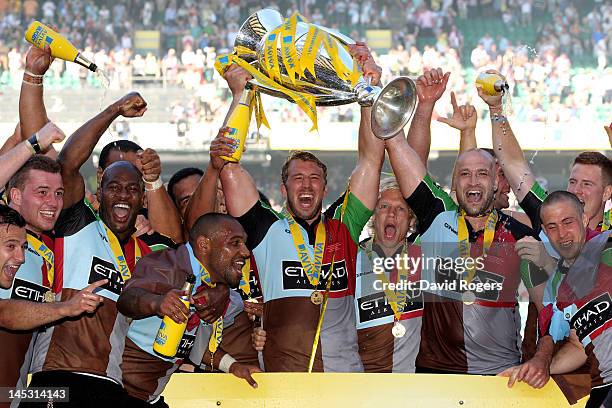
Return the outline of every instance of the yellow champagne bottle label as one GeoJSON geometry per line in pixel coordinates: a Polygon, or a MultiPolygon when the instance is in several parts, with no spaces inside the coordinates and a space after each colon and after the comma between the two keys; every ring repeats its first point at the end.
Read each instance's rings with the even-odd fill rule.
{"type": "Polygon", "coordinates": [[[501,76],[497,74],[492,74],[485,72],[481,72],[478,76],[476,80],[476,84],[480,85],[484,93],[491,96],[499,95],[509,89],[507,82],[501,76]]]}
{"type": "Polygon", "coordinates": [[[251,116],[251,101],[254,96],[254,91],[249,90],[244,92],[239,103],[231,114],[226,125],[229,129],[229,131],[225,136],[234,140],[236,147],[234,153],[230,156],[221,156],[221,158],[231,162],[236,162],[240,161],[244,147],[245,141],[248,133],[251,116]]]}
{"type": "MultiPolygon", "coordinates": [[[[171,358],[175,356],[178,350],[179,346],[187,325],[187,320],[183,323],[177,323],[166,315],[163,319],[154,342],[153,347],[154,351],[159,354],[166,357],[171,358]]],[[[181,298],[181,300],[189,309],[189,302],[186,298],[181,298]]]]}
{"type": "Polygon", "coordinates": [[[94,72],[97,70],[97,66],[82,56],[75,46],[63,36],[47,26],[37,21],[33,21],[29,26],[25,34],[25,39],[38,48],[44,49],[45,45],[49,46],[53,57],[62,59],[68,61],[77,63],[94,72]]]}

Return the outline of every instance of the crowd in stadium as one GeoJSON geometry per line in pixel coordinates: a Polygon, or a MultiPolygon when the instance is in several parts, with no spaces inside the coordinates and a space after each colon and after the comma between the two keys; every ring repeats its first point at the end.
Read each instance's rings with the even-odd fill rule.
{"type": "MultiPolygon", "coordinates": [[[[474,66],[512,85],[506,90],[466,79],[457,51],[427,45],[418,55],[411,47],[376,56],[363,41],[347,47],[361,74],[375,87],[401,72],[415,76],[416,102],[410,123],[385,133],[377,121],[390,105],[361,106],[344,115],[358,134],[354,168],[342,192],[327,209],[322,206],[339,163],[326,163],[309,151],[292,151],[280,169],[259,169],[276,174],[283,207],[273,209],[256,174],[241,164],[240,135],[246,135],[249,122],[237,116],[248,111],[254,92],[245,88],[252,75],[237,63],[218,61],[219,78],[208,83],[209,90],[229,99],[210,119],[220,130],[209,146],[207,163],[174,172],[166,186],[161,179],[164,163],[155,149],[124,139],[107,143],[98,155],[95,188],[88,189],[82,173],[106,130],[120,119],[146,120],[148,103],[139,92],[129,92],[93,115],[69,136],[48,116],[44,96],[53,68],[50,48],[30,46],[19,70],[18,125],[0,149],[0,390],[0,407],[170,407],[163,391],[176,371],[229,373],[256,389],[265,372],[390,373],[503,376],[510,388],[521,381],[536,390],[529,397],[545,406],[537,391],[553,380],[570,404],[586,398],[586,408],[612,407],[612,160],[600,151],[580,152],[571,163],[558,163],[558,169],[570,168],[566,189],[548,193],[539,182],[512,129],[517,119],[509,114],[504,92],[514,92],[514,108],[525,121],[550,120],[547,107],[540,118],[529,96],[541,86],[550,85],[550,105],[571,99],[579,114],[586,103],[600,107],[605,97],[590,78],[577,88],[568,58],[540,49],[537,65],[527,49],[509,48],[498,57],[488,34],[471,55],[474,66]],[[428,171],[433,123],[436,119],[461,137],[448,193],[428,171]],[[478,148],[476,99],[487,108],[491,149],[478,148]],[[521,323],[518,302],[529,303],[529,316],[521,323]],[[388,178],[380,174],[387,160],[394,173],[388,178]],[[508,208],[513,193],[523,211],[508,208]]],[[[188,21],[194,3],[135,3],[98,11],[120,26],[134,14],[149,9],[151,25],[161,4],[164,18],[188,21]]],[[[494,2],[469,2],[457,7],[460,15],[488,18],[515,10],[494,2]]],[[[528,26],[541,3],[526,8],[522,2],[518,24],[528,26]]],[[[357,17],[352,3],[336,2],[347,7],[332,24],[344,24],[357,17]]],[[[227,20],[241,18],[240,2],[224,9],[227,20]]],[[[452,2],[432,6],[433,10],[451,13],[452,2]]],[[[612,144],[612,127],[605,126],[600,135],[612,144]]],[[[182,64],[189,50],[186,43],[180,56],[167,54],[182,64]]],[[[554,110],[562,120],[566,108],[565,104],[554,110]]]]}
{"type": "MultiPolygon", "coordinates": [[[[474,100],[471,84],[477,72],[489,68],[497,69],[506,75],[513,86],[518,121],[565,122],[582,118],[605,119],[612,113],[612,71],[607,66],[612,54],[612,6],[609,1],[590,2],[478,0],[431,2],[397,0],[397,4],[375,1],[305,2],[303,14],[312,21],[340,29],[356,39],[363,38],[367,29],[382,28],[393,29],[393,47],[383,55],[375,55],[383,68],[385,81],[400,74],[416,77],[426,68],[445,66],[454,74],[449,88],[474,100]],[[474,26],[490,30],[475,35],[474,26]],[[390,7],[403,12],[389,14],[390,7]]],[[[64,35],[84,51],[84,55],[108,72],[112,88],[125,89],[137,83],[146,86],[177,85],[194,92],[190,103],[179,105],[177,109],[191,121],[218,120],[230,95],[213,68],[216,55],[232,46],[235,33],[248,14],[265,6],[261,1],[221,3],[213,0],[201,6],[192,1],[133,1],[125,3],[97,1],[45,2],[29,1],[0,4],[0,84],[17,86],[23,69],[26,48],[20,34],[34,17],[56,25],[64,35]],[[142,29],[161,31],[161,54],[136,52],[133,42],[134,31],[142,29]]],[[[84,69],[58,60],[53,64],[49,74],[49,88],[100,86],[100,82],[84,69]]],[[[327,120],[346,121],[356,120],[358,112],[352,107],[322,111],[327,120]]],[[[302,120],[300,112],[295,106],[279,104],[272,109],[279,112],[283,120],[302,120]]],[[[288,16],[296,6],[291,2],[265,3],[288,16]]],[[[450,112],[443,108],[436,115],[447,116],[450,112]]]]}

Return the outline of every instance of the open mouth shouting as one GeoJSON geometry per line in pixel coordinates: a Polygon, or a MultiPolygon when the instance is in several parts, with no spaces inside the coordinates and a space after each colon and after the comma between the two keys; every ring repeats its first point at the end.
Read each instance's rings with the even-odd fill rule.
{"type": "Polygon", "coordinates": [[[117,203],[113,205],[112,210],[112,215],[116,222],[120,223],[124,223],[128,221],[130,214],[130,212],[131,208],[129,204],[125,203],[117,203]]]}
{"type": "Polygon", "coordinates": [[[310,193],[300,193],[299,195],[298,193],[298,198],[297,203],[300,209],[305,210],[307,210],[311,208],[314,204],[314,194],[310,193]]]}
{"type": "Polygon", "coordinates": [[[7,264],[2,268],[2,272],[8,282],[12,282],[21,264],[21,263],[17,264],[7,264]]]}
{"type": "Polygon", "coordinates": [[[467,190],[465,194],[467,204],[473,204],[471,205],[479,204],[482,202],[483,194],[481,190],[467,190]]]}

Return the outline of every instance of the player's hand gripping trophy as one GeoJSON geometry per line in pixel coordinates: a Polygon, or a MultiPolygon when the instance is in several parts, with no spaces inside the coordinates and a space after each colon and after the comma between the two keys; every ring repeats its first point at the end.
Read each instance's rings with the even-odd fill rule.
{"type": "Polygon", "coordinates": [[[297,104],[313,122],[313,130],[317,128],[316,106],[333,106],[357,102],[363,106],[372,106],[371,121],[373,133],[378,137],[384,139],[392,137],[407,124],[414,111],[416,103],[416,88],[414,82],[406,77],[397,77],[383,88],[370,84],[370,78],[364,78],[359,68],[365,61],[359,61],[359,52],[354,52],[361,45],[336,31],[307,22],[297,12],[285,19],[275,10],[265,9],[252,14],[241,27],[235,41],[233,53],[218,56],[215,67],[221,75],[234,63],[247,71],[253,78],[248,81],[240,103],[229,118],[227,125],[230,129],[228,137],[236,139],[236,152],[228,160],[239,161],[250,120],[250,114],[254,111],[258,126],[268,124],[261,104],[260,93],[284,98],[297,104]],[[348,48],[353,48],[354,58],[348,48]]]}

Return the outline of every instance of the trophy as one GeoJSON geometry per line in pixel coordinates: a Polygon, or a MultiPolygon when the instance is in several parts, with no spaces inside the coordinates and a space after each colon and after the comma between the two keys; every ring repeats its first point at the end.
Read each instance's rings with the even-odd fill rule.
{"type": "MultiPolygon", "coordinates": [[[[285,20],[277,10],[265,9],[252,14],[241,27],[236,37],[233,53],[218,58],[217,70],[222,73],[224,68],[233,62],[247,70],[254,77],[247,84],[247,89],[287,99],[298,104],[311,119],[316,129],[316,106],[334,106],[357,102],[362,106],[372,106],[371,121],[372,131],[378,138],[385,139],[392,137],[405,126],[413,114],[416,103],[416,88],[414,82],[406,77],[397,77],[383,88],[370,85],[368,80],[362,76],[348,50],[348,45],[355,44],[353,40],[334,30],[308,23],[296,13],[285,20]]],[[[256,99],[252,93],[245,100],[245,105],[256,99]]],[[[260,124],[262,112],[260,108],[255,109],[260,124]]]]}

